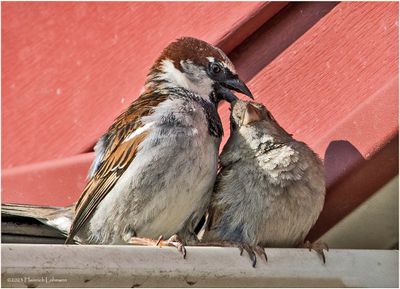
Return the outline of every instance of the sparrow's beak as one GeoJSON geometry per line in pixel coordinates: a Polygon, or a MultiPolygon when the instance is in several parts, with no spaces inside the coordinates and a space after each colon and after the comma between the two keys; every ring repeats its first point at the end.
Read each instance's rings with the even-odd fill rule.
{"type": "Polygon", "coordinates": [[[249,89],[242,80],[241,80],[236,76],[233,78],[228,79],[221,83],[221,85],[226,87],[237,92],[239,92],[246,95],[252,99],[254,99],[254,98],[250,90],[249,89]]]}
{"type": "Polygon", "coordinates": [[[223,99],[229,102],[230,103],[237,100],[239,99],[231,92],[231,90],[242,93],[246,95],[252,99],[254,99],[252,94],[249,89],[242,80],[240,80],[236,75],[233,77],[219,82],[220,86],[220,87],[217,92],[218,95],[223,99]]]}

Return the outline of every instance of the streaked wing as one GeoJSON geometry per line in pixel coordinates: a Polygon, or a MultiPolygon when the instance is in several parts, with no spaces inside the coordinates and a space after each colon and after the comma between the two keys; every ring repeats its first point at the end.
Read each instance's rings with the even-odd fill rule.
{"type": "Polygon", "coordinates": [[[80,198],[77,203],[75,210],[76,213],[66,243],[71,243],[74,237],[90,218],[99,204],[115,185],[119,179],[134,159],[138,151],[140,143],[145,139],[149,132],[147,129],[133,137],[128,137],[142,126],[140,119],[144,116],[151,114],[153,108],[163,101],[167,99],[167,95],[160,93],[154,94],[144,94],[129,107],[124,113],[119,116],[106,134],[101,139],[103,147],[101,155],[96,158],[95,162],[98,162],[80,198]]]}

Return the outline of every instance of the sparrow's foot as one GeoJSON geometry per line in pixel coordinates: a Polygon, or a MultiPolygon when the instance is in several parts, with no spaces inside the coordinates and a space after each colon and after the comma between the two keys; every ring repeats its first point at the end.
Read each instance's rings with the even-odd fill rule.
{"type": "Polygon", "coordinates": [[[313,250],[319,254],[317,255],[320,255],[322,259],[324,264],[326,263],[326,258],[323,250],[329,251],[329,248],[327,244],[323,242],[319,241],[311,243],[311,242],[307,240],[307,241],[304,242],[301,247],[304,248],[308,248],[310,252],[313,250]]]}
{"type": "Polygon", "coordinates": [[[253,249],[261,258],[264,257],[265,261],[268,262],[268,258],[266,253],[265,248],[257,245],[258,246],[254,246],[253,249]]]}
{"type": "Polygon", "coordinates": [[[149,238],[139,237],[132,237],[128,240],[125,241],[129,244],[135,245],[152,246],[157,246],[161,247],[166,246],[171,246],[177,248],[184,258],[186,257],[186,250],[182,241],[176,234],[172,236],[167,240],[163,240],[163,236],[160,236],[157,240],[149,238]]]}
{"type": "Polygon", "coordinates": [[[157,246],[161,247],[166,246],[171,246],[177,248],[184,258],[186,257],[186,250],[183,243],[177,235],[173,235],[167,240],[163,240],[163,236],[160,236],[157,240],[149,238],[139,237],[132,237],[128,240],[125,241],[129,244],[135,245],[152,246],[157,246]]]}
{"type": "Polygon", "coordinates": [[[166,246],[172,246],[176,248],[182,255],[185,260],[186,254],[186,249],[184,246],[183,242],[179,237],[178,235],[174,234],[167,240],[163,240],[163,236],[160,236],[158,240],[157,241],[156,245],[161,246],[159,247],[166,246]]]}
{"type": "Polygon", "coordinates": [[[257,262],[257,258],[256,254],[260,256],[258,257],[265,258],[266,263],[268,260],[267,255],[264,248],[260,246],[252,246],[244,242],[222,241],[220,241],[216,242],[200,242],[194,245],[201,246],[208,246],[229,247],[235,247],[239,248],[241,257],[243,253],[245,250],[248,254],[252,263],[252,266],[255,267],[257,262]]]}
{"type": "Polygon", "coordinates": [[[266,262],[268,262],[267,254],[266,253],[264,248],[260,246],[250,246],[249,244],[245,243],[238,243],[238,247],[240,251],[240,255],[242,255],[244,250],[247,252],[252,262],[252,266],[255,267],[257,262],[257,259],[256,254],[260,256],[259,257],[263,258],[264,257],[266,262]]]}

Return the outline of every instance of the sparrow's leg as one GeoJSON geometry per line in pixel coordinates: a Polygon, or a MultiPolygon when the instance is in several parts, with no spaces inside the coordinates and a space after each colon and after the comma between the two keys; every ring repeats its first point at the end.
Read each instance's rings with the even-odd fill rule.
{"type": "Polygon", "coordinates": [[[252,262],[252,266],[255,267],[257,262],[257,259],[256,254],[258,254],[261,258],[264,257],[267,263],[268,260],[267,255],[264,248],[260,246],[252,246],[244,242],[222,241],[218,241],[216,242],[199,242],[194,244],[190,244],[190,245],[199,246],[207,246],[228,247],[235,247],[239,248],[240,252],[241,256],[245,250],[247,252],[252,262]]]}
{"type": "Polygon", "coordinates": [[[132,237],[128,240],[125,241],[129,244],[135,245],[154,246],[161,246],[159,247],[167,246],[171,246],[177,248],[184,258],[186,257],[186,250],[183,243],[178,236],[176,234],[172,236],[167,240],[163,240],[163,236],[160,236],[157,240],[149,238],[139,237],[132,237]]]}
{"type": "Polygon", "coordinates": [[[310,252],[313,250],[319,254],[322,258],[324,265],[326,262],[326,258],[323,250],[329,251],[329,248],[327,244],[319,241],[311,243],[311,242],[307,240],[299,247],[306,248],[308,248],[310,252]]]}
{"type": "Polygon", "coordinates": [[[133,245],[151,246],[157,246],[157,242],[159,241],[154,239],[142,237],[131,237],[131,238],[126,240],[126,243],[133,245]]]}

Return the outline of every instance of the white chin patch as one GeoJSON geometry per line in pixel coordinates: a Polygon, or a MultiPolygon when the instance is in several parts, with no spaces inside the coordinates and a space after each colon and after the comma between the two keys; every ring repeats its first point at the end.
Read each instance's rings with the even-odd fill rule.
{"type": "Polygon", "coordinates": [[[177,86],[190,90],[202,97],[209,100],[209,96],[213,89],[212,85],[213,82],[202,68],[194,64],[190,61],[181,61],[181,65],[184,71],[183,73],[175,67],[173,61],[169,59],[162,60],[162,66],[161,70],[163,71],[161,78],[167,81],[166,87],[177,86]]]}

